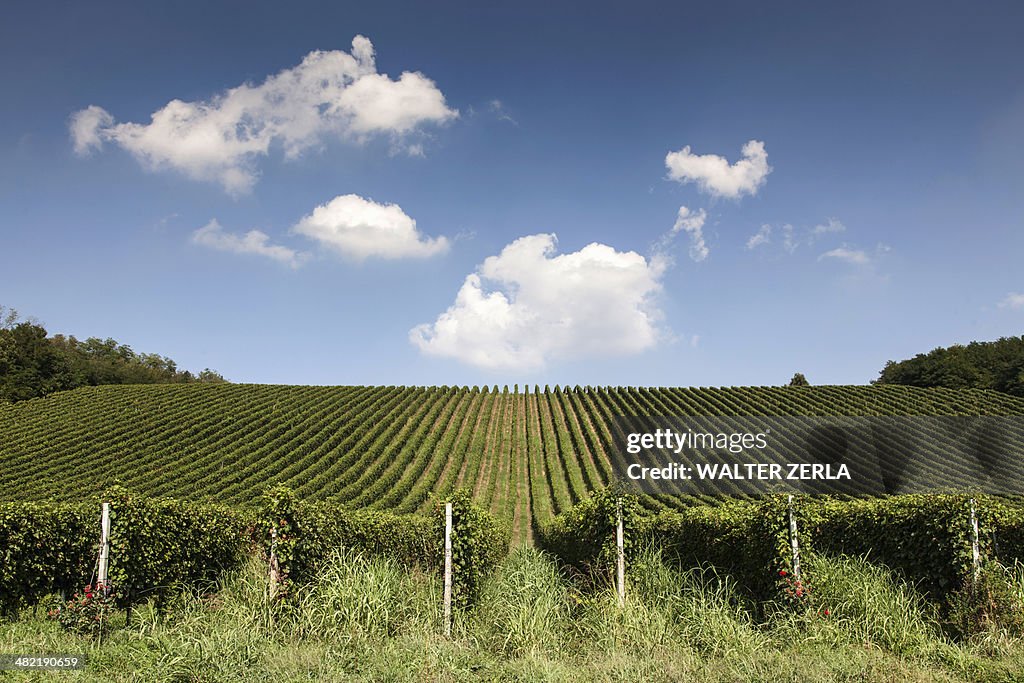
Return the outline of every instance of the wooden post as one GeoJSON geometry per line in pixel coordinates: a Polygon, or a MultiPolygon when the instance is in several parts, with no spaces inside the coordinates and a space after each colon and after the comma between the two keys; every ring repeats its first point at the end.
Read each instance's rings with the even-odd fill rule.
{"type": "Polygon", "coordinates": [[[103,595],[109,594],[109,583],[108,579],[110,542],[110,503],[104,502],[101,509],[101,535],[99,552],[98,575],[98,582],[102,587],[103,595]]]}
{"type": "Polygon", "coordinates": [[[450,637],[452,628],[452,513],[452,503],[448,502],[445,506],[444,564],[444,632],[446,637],[450,637]]]}
{"type": "Polygon", "coordinates": [[[788,504],[789,528],[792,555],[792,567],[794,580],[799,581],[801,578],[799,545],[797,531],[797,525],[793,505],[793,495],[788,495],[788,504]]]}
{"type": "Polygon", "coordinates": [[[617,515],[616,543],[617,547],[617,589],[618,603],[620,607],[624,607],[625,599],[625,584],[624,586],[625,574],[624,539],[623,521],[621,499],[617,499],[616,511],[617,515]]]}
{"type": "Polygon", "coordinates": [[[970,530],[972,561],[972,585],[976,584],[979,578],[980,570],[979,526],[976,511],[976,502],[973,497],[970,501],[970,530]]]}
{"type": "Polygon", "coordinates": [[[270,528],[271,542],[269,560],[269,597],[272,602],[276,598],[280,575],[279,561],[276,555],[277,534],[275,525],[272,521],[270,528]]]}

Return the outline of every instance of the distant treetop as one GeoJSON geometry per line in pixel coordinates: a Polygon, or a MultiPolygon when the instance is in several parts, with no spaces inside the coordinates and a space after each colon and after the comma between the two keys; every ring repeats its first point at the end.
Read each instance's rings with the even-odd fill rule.
{"type": "Polygon", "coordinates": [[[33,319],[21,320],[16,310],[0,306],[0,401],[16,401],[39,397],[58,391],[80,387],[110,384],[139,384],[213,382],[226,382],[220,374],[208,368],[196,375],[186,370],[179,370],[173,359],[157,354],[138,353],[110,338],[103,340],[94,337],[81,341],[72,336],[56,335],[49,337],[45,328],[33,319]]]}
{"type": "Polygon", "coordinates": [[[910,359],[897,362],[888,361],[873,384],[895,384],[922,387],[971,388],[989,389],[1024,397],[1024,336],[1018,337],[1004,337],[992,342],[972,342],[966,345],[954,345],[947,348],[937,348],[926,354],[919,354],[910,359]]]}

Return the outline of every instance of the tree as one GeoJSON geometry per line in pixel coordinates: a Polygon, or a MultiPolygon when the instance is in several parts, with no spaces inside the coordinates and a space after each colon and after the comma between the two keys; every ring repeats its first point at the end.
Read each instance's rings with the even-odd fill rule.
{"type": "Polygon", "coordinates": [[[30,399],[75,386],[75,378],[67,358],[49,342],[45,328],[28,322],[22,322],[9,329],[0,329],[0,400],[15,401],[30,399]]]}
{"type": "Polygon", "coordinates": [[[0,305],[0,330],[8,330],[13,328],[16,324],[19,318],[17,310],[0,305]]]}
{"type": "Polygon", "coordinates": [[[195,381],[205,383],[227,383],[227,380],[219,373],[206,367],[205,369],[196,376],[195,381]]]}
{"type": "Polygon", "coordinates": [[[797,371],[789,382],[789,386],[810,386],[809,382],[803,374],[798,372],[797,371]]]}
{"type": "Polygon", "coordinates": [[[213,382],[227,382],[220,374],[207,368],[197,376],[179,369],[173,359],[157,354],[141,354],[113,339],[90,338],[82,342],[73,336],[55,335],[49,338],[45,328],[31,318],[23,321],[15,310],[0,305],[0,401],[17,401],[44,396],[52,392],[84,386],[112,384],[135,384],[213,382]]]}
{"type": "Polygon", "coordinates": [[[973,388],[996,390],[1024,397],[1024,336],[1018,337],[1005,337],[993,342],[972,342],[966,345],[956,344],[946,348],[938,347],[926,354],[920,354],[902,361],[888,361],[873,383],[904,385],[922,387],[940,387],[956,389],[973,388]]]}

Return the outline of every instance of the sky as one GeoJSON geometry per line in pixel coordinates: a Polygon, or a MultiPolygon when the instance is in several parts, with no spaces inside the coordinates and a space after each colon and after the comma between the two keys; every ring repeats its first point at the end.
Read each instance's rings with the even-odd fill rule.
{"type": "Polygon", "coordinates": [[[112,337],[140,352],[165,354],[187,369],[213,368],[232,381],[283,384],[731,386],[783,384],[800,371],[814,384],[865,384],[887,363],[947,345],[1024,334],[1024,50],[1021,3],[500,3],[18,3],[6,5],[0,43],[0,302],[65,335],[112,337]]]}

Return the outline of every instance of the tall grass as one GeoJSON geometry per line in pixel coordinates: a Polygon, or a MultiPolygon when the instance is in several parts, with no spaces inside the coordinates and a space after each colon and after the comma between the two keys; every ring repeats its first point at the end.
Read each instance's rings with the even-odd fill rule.
{"type": "MultiPolygon", "coordinates": [[[[756,622],[731,580],[705,567],[682,572],[667,565],[656,550],[644,550],[629,566],[626,604],[621,608],[607,576],[581,586],[566,578],[551,559],[535,549],[515,551],[487,581],[476,609],[458,615],[452,638],[441,636],[439,577],[407,569],[391,560],[339,549],[314,583],[299,590],[290,609],[276,607],[268,600],[266,566],[253,562],[227,578],[216,593],[183,593],[165,614],[148,605],[136,609],[130,625],[123,624],[101,645],[62,632],[57,625],[26,613],[21,621],[0,626],[0,652],[89,652],[90,670],[75,678],[102,681],[606,681],[929,681],[1023,680],[1024,657],[1019,643],[1009,643],[996,653],[948,641],[913,588],[860,558],[808,558],[805,562],[814,579],[815,608],[806,614],[778,611],[766,622],[756,622]]],[[[1018,589],[1024,589],[1024,566],[1013,574],[1018,589]]]]}
{"type": "Polygon", "coordinates": [[[859,644],[878,648],[897,655],[930,655],[944,642],[942,633],[936,622],[937,612],[914,588],[884,567],[871,564],[863,558],[808,556],[804,558],[804,567],[812,578],[813,608],[807,613],[794,618],[783,612],[776,612],[774,624],[777,636],[823,642],[832,645],[859,644]]]}
{"type": "Polygon", "coordinates": [[[440,628],[439,610],[440,594],[437,581],[433,576],[409,572],[398,561],[385,557],[368,557],[352,550],[341,549],[335,551],[316,581],[299,593],[296,606],[287,622],[299,638],[319,638],[334,641],[358,638],[383,639],[408,630],[435,632],[440,628]]]}

